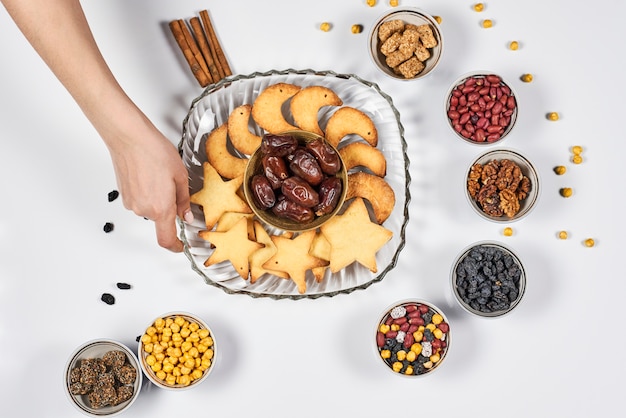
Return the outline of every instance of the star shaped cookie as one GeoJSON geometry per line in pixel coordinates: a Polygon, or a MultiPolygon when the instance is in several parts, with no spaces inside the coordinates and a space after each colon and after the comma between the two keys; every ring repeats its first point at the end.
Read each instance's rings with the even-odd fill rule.
{"type": "Polygon", "coordinates": [[[276,246],[277,252],[268,261],[263,264],[263,268],[282,271],[289,273],[289,277],[296,283],[300,295],[306,292],[306,271],[326,265],[327,261],[320,259],[309,254],[312,242],[316,234],[316,230],[311,230],[302,233],[296,237],[291,239],[283,236],[272,236],[271,239],[276,246]]]}
{"type": "Polygon", "coordinates": [[[367,208],[362,198],[357,197],[350,204],[343,214],[336,216],[320,227],[321,231],[330,244],[330,268],[333,273],[337,272],[356,261],[366,267],[372,272],[377,272],[376,253],[391,239],[393,232],[376,223],[371,221],[367,208]]]}
{"type": "Polygon", "coordinates": [[[248,236],[248,220],[242,217],[232,228],[225,232],[209,231],[207,230],[199,231],[198,234],[201,238],[213,244],[216,248],[211,255],[203,264],[207,267],[225,261],[230,261],[237,272],[243,279],[247,280],[249,275],[249,256],[255,251],[263,247],[263,245],[255,241],[251,241],[248,236]]]}
{"type": "Polygon", "coordinates": [[[239,197],[237,193],[243,182],[243,175],[225,182],[222,178],[210,163],[205,162],[203,166],[204,176],[203,185],[202,189],[190,196],[191,202],[202,207],[205,219],[206,226],[209,230],[213,228],[223,213],[228,211],[246,213],[252,213],[251,209],[247,203],[239,197]]]}

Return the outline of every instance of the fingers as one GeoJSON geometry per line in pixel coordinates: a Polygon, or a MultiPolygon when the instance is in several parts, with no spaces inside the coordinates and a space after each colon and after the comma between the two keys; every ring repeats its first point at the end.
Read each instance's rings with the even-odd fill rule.
{"type": "Polygon", "coordinates": [[[190,198],[188,180],[187,176],[187,172],[185,169],[185,176],[177,177],[175,181],[176,199],[177,215],[187,223],[192,223],[194,219],[193,215],[190,208],[190,198]]]}
{"type": "Polygon", "coordinates": [[[172,211],[160,218],[155,220],[155,226],[158,244],[162,247],[174,252],[183,252],[183,243],[177,236],[176,219],[176,215],[174,211],[172,211]]]}

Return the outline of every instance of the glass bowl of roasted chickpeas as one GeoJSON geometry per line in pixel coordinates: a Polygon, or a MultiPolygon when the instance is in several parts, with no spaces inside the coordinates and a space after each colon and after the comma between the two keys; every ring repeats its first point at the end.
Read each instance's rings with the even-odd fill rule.
{"type": "Polygon", "coordinates": [[[436,68],[440,61],[443,53],[443,37],[438,23],[434,17],[417,8],[407,7],[387,12],[376,20],[371,29],[368,40],[368,46],[373,63],[386,75],[396,80],[414,80],[422,78],[431,73],[436,68]]]}
{"type": "Polygon", "coordinates": [[[144,331],[140,338],[138,346],[138,358],[142,369],[150,381],[160,388],[177,390],[186,389],[197,386],[206,379],[214,367],[216,348],[215,338],[209,326],[197,316],[184,312],[171,312],[156,318],[144,331]]]}

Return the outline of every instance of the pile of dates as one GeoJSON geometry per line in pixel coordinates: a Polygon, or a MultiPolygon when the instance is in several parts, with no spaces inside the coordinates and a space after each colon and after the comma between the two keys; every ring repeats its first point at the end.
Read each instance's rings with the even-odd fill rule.
{"type": "Polygon", "coordinates": [[[341,168],[341,160],[336,150],[320,137],[301,145],[297,138],[291,135],[281,135],[267,134],[263,136],[260,148],[262,172],[253,176],[251,180],[250,189],[254,202],[260,209],[271,211],[275,216],[300,223],[309,223],[315,219],[333,212],[339,201],[343,187],[342,180],[336,176],[341,168]]]}

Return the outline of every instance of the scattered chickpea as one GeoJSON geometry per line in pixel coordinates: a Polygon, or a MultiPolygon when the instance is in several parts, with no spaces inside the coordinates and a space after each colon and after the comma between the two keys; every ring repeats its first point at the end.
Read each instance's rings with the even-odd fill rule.
{"type": "Polygon", "coordinates": [[[583,162],[583,159],[581,155],[574,155],[572,158],[572,162],[575,164],[579,164],[583,162]]]}
{"type": "Polygon", "coordinates": [[[367,0],[367,5],[371,7],[373,7],[377,4],[377,0],[367,0]]]}
{"type": "Polygon", "coordinates": [[[506,227],[505,229],[504,227],[503,234],[505,236],[512,236],[513,234],[513,229],[510,227],[506,227]]]}
{"type": "Polygon", "coordinates": [[[567,198],[571,197],[573,193],[572,189],[568,187],[563,187],[565,188],[561,188],[560,191],[561,196],[567,198]]]}
{"type": "Polygon", "coordinates": [[[509,44],[509,49],[512,50],[518,50],[519,46],[519,43],[516,41],[511,41],[509,44]]]}
{"type": "Polygon", "coordinates": [[[488,19],[484,19],[482,23],[483,28],[490,28],[494,25],[493,24],[492,20],[488,19]]]}
{"type": "Polygon", "coordinates": [[[582,146],[576,145],[577,146],[573,146],[571,150],[573,154],[578,155],[582,153],[583,151],[583,150],[582,146]]]}
{"type": "Polygon", "coordinates": [[[587,247],[592,247],[596,244],[595,243],[594,239],[590,238],[589,238],[584,241],[584,245],[587,247]]]}
{"type": "Polygon", "coordinates": [[[330,31],[331,27],[330,23],[326,22],[324,22],[320,24],[320,30],[326,32],[330,31]]]}
{"type": "Polygon", "coordinates": [[[433,17],[438,24],[441,24],[442,22],[442,17],[440,16],[433,16],[433,17]]]}
{"type": "Polygon", "coordinates": [[[399,3],[398,0],[389,0],[389,5],[392,7],[397,7],[399,3]]]}
{"type": "Polygon", "coordinates": [[[562,231],[559,231],[558,236],[559,239],[564,240],[568,238],[568,232],[564,230],[560,230],[562,231]]]}
{"type": "Polygon", "coordinates": [[[484,9],[484,4],[482,3],[475,3],[473,7],[474,11],[478,12],[482,12],[484,9]]]}
{"type": "Polygon", "coordinates": [[[555,121],[559,120],[560,117],[558,113],[556,112],[551,112],[547,114],[547,118],[551,121],[555,121]]]}
{"type": "Polygon", "coordinates": [[[523,82],[529,83],[533,81],[533,75],[529,73],[525,73],[527,74],[523,74],[520,78],[523,82]]]}
{"type": "Polygon", "coordinates": [[[553,171],[558,175],[562,175],[566,173],[567,170],[565,166],[560,165],[555,167],[554,167],[553,171]]]}
{"type": "Polygon", "coordinates": [[[351,32],[354,34],[358,34],[362,32],[363,30],[363,26],[360,24],[353,24],[351,28],[351,32]]]}

